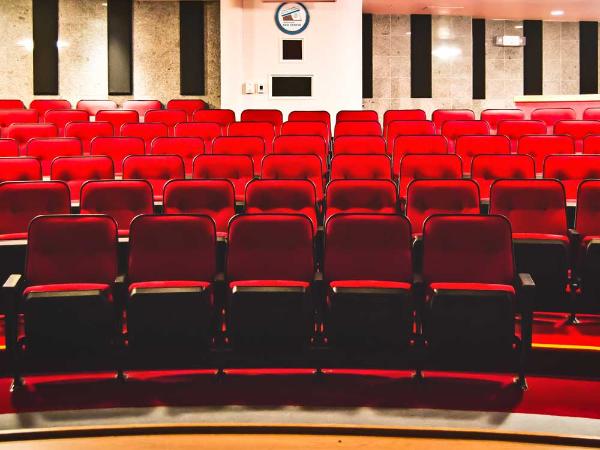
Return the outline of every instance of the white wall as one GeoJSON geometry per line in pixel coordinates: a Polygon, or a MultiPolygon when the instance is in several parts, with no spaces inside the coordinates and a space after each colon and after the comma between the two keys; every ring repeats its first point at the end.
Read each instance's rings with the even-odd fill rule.
{"type": "Polygon", "coordinates": [[[234,109],[238,114],[246,108],[278,108],[284,112],[284,117],[291,111],[300,109],[309,110],[327,110],[333,115],[340,109],[362,109],[362,0],[339,0],[329,3],[305,3],[310,15],[310,22],[307,30],[296,36],[304,39],[304,61],[299,63],[280,63],[280,40],[287,36],[277,28],[274,16],[279,3],[264,3],[260,0],[221,0],[221,83],[222,107],[234,109]],[[313,74],[313,99],[271,99],[268,90],[268,82],[270,74],[313,74]],[[266,89],[265,94],[244,95],[241,88],[245,81],[264,82],[266,89]]]}

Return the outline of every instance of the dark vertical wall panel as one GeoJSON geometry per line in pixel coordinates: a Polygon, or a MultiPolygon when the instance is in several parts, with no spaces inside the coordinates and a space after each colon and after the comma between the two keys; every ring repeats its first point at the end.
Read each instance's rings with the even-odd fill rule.
{"type": "Polygon", "coordinates": [[[108,41],[108,91],[109,95],[128,95],[133,93],[133,71],[132,48],[132,0],[108,0],[108,9],[107,13],[108,29],[107,35],[108,41]]]}
{"type": "Polygon", "coordinates": [[[180,21],[180,91],[181,95],[205,95],[205,41],[204,26],[205,6],[203,2],[179,1],[180,21]]]}
{"type": "Polygon", "coordinates": [[[33,58],[34,95],[57,95],[59,90],[58,67],[58,50],[57,46],[58,34],[58,0],[33,0],[32,5],[33,29],[33,41],[34,45],[33,58]]]}
{"type": "Polygon", "coordinates": [[[543,34],[543,24],[541,20],[525,20],[523,23],[524,36],[526,37],[526,44],[524,50],[524,95],[541,95],[543,92],[543,48],[542,44],[543,34]]]}
{"type": "Polygon", "coordinates": [[[593,94],[598,93],[598,22],[580,22],[580,37],[579,41],[580,59],[580,94],[593,94]]]}
{"type": "Polygon", "coordinates": [[[432,19],[431,15],[411,15],[411,98],[432,98],[432,19]]]}
{"type": "Polygon", "coordinates": [[[472,19],[472,40],[473,46],[472,50],[473,80],[473,99],[486,99],[486,69],[485,46],[485,19],[472,19]]]}
{"type": "Polygon", "coordinates": [[[363,92],[362,94],[363,98],[373,98],[373,14],[363,14],[362,17],[362,86],[363,92]]]}

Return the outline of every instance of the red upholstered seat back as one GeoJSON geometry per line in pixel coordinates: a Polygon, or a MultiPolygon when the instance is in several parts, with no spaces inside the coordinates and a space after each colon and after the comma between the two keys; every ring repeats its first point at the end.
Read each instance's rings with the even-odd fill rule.
{"type": "Polygon", "coordinates": [[[244,155],[201,155],[195,158],[193,166],[193,177],[211,179],[217,178],[230,179],[250,179],[254,176],[252,159],[248,156],[244,155]]]}
{"type": "Polygon", "coordinates": [[[391,180],[335,180],[328,183],[327,190],[326,219],[339,212],[350,212],[379,213],[392,214],[398,212],[398,198],[396,188],[394,184],[391,180]]]}
{"type": "Polygon", "coordinates": [[[557,154],[573,154],[575,150],[573,139],[565,135],[535,135],[531,136],[522,136],[519,141],[518,153],[529,155],[534,159],[537,173],[542,173],[544,161],[548,155],[557,154]]]}
{"type": "Polygon", "coordinates": [[[187,122],[187,115],[186,111],[182,110],[172,109],[158,109],[148,111],[145,116],[145,122],[157,123],[161,123],[167,126],[169,135],[172,136],[174,135],[174,129],[177,123],[187,122]]]}
{"type": "Polygon", "coordinates": [[[547,134],[546,126],[542,121],[522,120],[505,120],[498,124],[497,134],[507,136],[511,142],[511,152],[516,154],[520,138],[526,135],[534,135],[536,134],[543,135],[547,134]]]}
{"type": "Polygon", "coordinates": [[[481,112],[480,118],[485,121],[489,124],[491,133],[496,133],[498,125],[501,121],[506,120],[525,120],[525,114],[522,110],[518,109],[488,109],[481,112]]]}
{"type": "Polygon", "coordinates": [[[66,182],[69,187],[72,201],[79,199],[81,186],[86,180],[107,180],[114,179],[114,166],[111,158],[104,156],[74,156],[72,157],[58,157],[54,159],[51,165],[51,170],[50,177],[54,180],[58,180],[66,182]]]}
{"type": "Polygon", "coordinates": [[[398,135],[393,142],[388,140],[388,154],[391,147],[392,150],[393,174],[394,178],[398,178],[400,169],[400,162],[403,156],[409,154],[448,154],[448,143],[446,137],[439,135],[398,135]]]}
{"type": "Polygon", "coordinates": [[[554,134],[563,134],[571,136],[575,142],[575,151],[579,152],[583,152],[583,139],[590,135],[600,134],[600,121],[590,120],[586,121],[582,120],[579,121],[575,120],[564,120],[556,123],[554,127],[554,134]]]}
{"type": "Polygon", "coordinates": [[[477,120],[446,120],[442,127],[441,134],[445,136],[448,140],[449,153],[454,153],[455,145],[457,139],[462,136],[471,135],[489,135],[490,133],[489,125],[485,121],[477,120]]]}
{"type": "Polygon", "coordinates": [[[216,155],[218,154],[225,155],[246,155],[252,158],[254,168],[256,175],[260,174],[260,169],[263,156],[264,158],[266,147],[265,142],[263,138],[258,136],[225,136],[221,137],[217,137],[213,142],[213,146],[212,153],[216,155]]]}
{"type": "Polygon", "coordinates": [[[208,106],[206,102],[200,99],[172,99],[167,103],[166,108],[170,110],[181,110],[185,111],[187,116],[187,120],[190,121],[194,120],[193,115],[196,110],[205,110],[208,106]]]}
{"type": "Polygon", "coordinates": [[[424,120],[403,120],[399,121],[394,121],[390,122],[387,128],[387,132],[386,137],[388,150],[399,136],[412,136],[435,135],[435,126],[432,121],[424,120]]]}
{"type": "Polygon", "coordinates": [[[120,135],[124,137],[138,137],[144,140],[145,146],[145,151],[147,154],[151,153],[151,144],[154,139],[158,137],[166,137],[169,135],[167,126],[161,123],[144,122],[146,123],[127,123],[122,125],[120,135]]]}
{"type": "Polygon", "coordinates": [[[266,122],[232,122],[227,129],[227,136],[248,136],[261,137],[264,141],[265,149],[265,153],[268,154],[272,153],[272,149],[273,141],[276,135],[275,131],[275,127],[272,123],[266,122]]]}
{"type": "Polygon", "coordinates": [[[49,110],[56,109],[70,109],[73,107],[69,101],[61,99],[37,99],[30,102],[29,109],[36,110],[42,119],[45,113],[49,110]]]}
{"type": "Polygon", "coordinates": [[[437,154],[433,155],[417,154],[404,155],[400,163],[400,196],[405,198],[407,188],[411,181],[417,179],[460,179],[463,175],[462,164],[459,156],[455,155],[445,155],[437,154]]]}
{"type": "Polygon", "coordinates": [[[510,142],[507,137],[499,135],[470,135],[466,136],[461,136],[456,140],[455,153],[461,157],[465,171],[470,171],[473,157],[480,154],[510,154],[510,142]]]}
{"type": "Polygon", "coordinates": [[[331,136],[331,122],[330,115],[328,111],[291,111],[288,116],[288,121],[318,121],[326,123],[331,136]]]}
{"type": "MultiPolygon", "coordinates": [[[[7,138],[0,138],[0,157],[19,157],[19,152],[18,145],[16,140],[7,138]]],[[[2,175],[0,173],[0,178],[2,175]]]]}
{"type": "Polygon", "coordinates": [[[241,114],[241,122],[264,122],[271,123],[275,128],[276,135],[280,133],[281,126],[283,122],[283,115],[280,110],[272,109],[246,109],[241,114]]]}
{"type": "Polygon", "coordinates": [[[360,136],[346,135],[336,137],[334,142],[333,151],[333,155],[350,154],[386,154],[386,143],[382,136],[360,136]]]}
{"type": "Polygon", "coordinates": [[[412,109],[408,110],[387,110],[384,114],[383,120],[384,130],[384,136],[387,138],[388,127],[391,122],[396,121],[419,121],[427,119],[425,111],[418,109],[412,109]]]}
{"type": "Polygon", "coordinates": [[[324,122],[318,121],[289,121],[282,124],[281,131],[281,135],[286,136],[318,136],[323,138],[323,140],[328,141],[330,137],[330,133],[328,125],[324,122]]]}
{"type": "Polygon", "coordinates": [[[20,154],[26,154],[25,151],[29,141],[34,138],[53,138],[58,136],[58,130],[54,124],[33,124],[35,123],[27,124],[16,123],[8,126],[4,131],[4,137],[15,139],[19,147],[20,154]]]}
{"type": "Polygon", "coordinates": [[[77,102],[76,109],[86,111],[91,116],[95,116],[99,111],[106,110],[116,110],[118,107],[115,101],[109,100],[81,100],[77,102]]]}
{"type": "Polygon", "coordinates": [[[123,103],[122,109],[127,110],[133,110],[138,112],[140,118],[144,119],[146,112],[153,110],[162,109],[163,107],[162,103],[157,100],[128,100],[123,103]]]}
{"type": "Polygon", "coordinates": [[[575,226],[576,230],[584,237],[589,236],[600,236],[600,180],[586,180],[580,184],[578,193],[575,226]]]}
{"type": "Polygon", "coordinates": [[[565,190],[567,201],[575,201],[577,198],[579,185],[583,180],[590,179],[600,179],[600,155],[550,155],[545,159],[543,174],[544,178],[549,178],[558,179],[562,183],[565,190]]]}
{"type": "Polygon", "coordinates": [[[83,154],[90,154],[90,146],[93,139],[97,137],[112,137],[114,134],[114,130],[112,124],[108,122],[70,122],[65,126],[64,133],[64,137],[72,137],[80,139],[83,147],[83,154]]]}
{"type": "Polygon", "coordinates": [[[319,201],[323,198],[323,180],[321,167],[321,160],[315,155],[290,155],[272,154],[264,157],[262,164],[261,178],[266,179],[306,179],[311,181],[315,186],[317,197],[319,201]]]}
{"type": "Polygon", "coordinates": [[[531,114],[531,120],[537,120],[541,121],[545,123],[547,127],[547,131],[550,135],[553,131],[554,125],[558,122],[564,120],[576,120],[576,115],[575,111],[571,108],[540,108],[535,110],[531,114]]]}
{"type": "Polygon", "coordinates": [[[116,173],[122,173],[123,160],[130,155],[145,155],[145,144],[142,138],[135,137],[98,137],[93,139],[90,145],[90,155],[105,155],[110,157],[113,161],[116,173]]]}
{"type": "Polygon", "coordinates": [[[528,155],[507,155],[494,154],[490,155],[477,155],[473,158],[471,166],[471,178],[479,184],[481,198],[485,200],[489,198],[489,194],[492,183],[498,179],[520,179],[535,178],[535,169],[534,160],[528,155]]]}
{"type": "Polygon", "coordinates": [[[41,164],[38,159],[29,157],[0,157],[0,182],[5,181],[25,181],[42,180],[41,164]]]}
{"type": "Polygon", "coordinates": [[[171,179],[185,179],[185,174],[184,163],[180,156],[176,155],[132,155],[125,158],[123,162],[123,179],[146,179],[151,183],[155,199],[162,199],[164,184],[171,179]]]}
{"type": "MultiPolygon", "coordinates": [[[[282,135],[275,138],[273,145],[273,154],[314,154],[320,158],[322,165],[322,172],[327,173],[327,166],[328,146],[326,140],[320,136],[314,135],[282,135]]],[[[285,122],[289,124],[293,122],[285,122]]]]}
{"type": "Polygon", "coordinates": [[[595,135],[589,135],[583,139],[583,154],[600,154],[600,134],[595,135]]]}
{"type": "Polygon", "coordinates": [[[179,156],[183,159],[186,173],[192,173],[192,166],[194,158],[198,155],[204,154],[205,150],[205,144],[203,139],[198,137],[158,137],[153,140],[151,146],[151,153],[155,155],[161,155],[174,154],[179,156]]]}
{"type": "Polygon", "coordinates": [[[336,117],[336,122],[372,121],[379,121],[378,113],[373,110],[343,110],[337,112],[336,117]]]}
{"type": "Polygon", "coordinates": [[[115,136],[120,136],[122,126],[127,123],[139,123],[139,115],[137,111],[131,110],[102,110],[97,112],[95,117],[95,121],[110,122],[113,126],[115,136]]]}
{"type": "Polygon", "coordinates": [[[222,134],[225,134],[228,125],[236,120],[235,114],[233,110],[227,109],[206,109],[202,110],[196,110],[193,115],[193,122],[203,122],[216,123],[220,126],[222,130],[222,134]]]}
{"type": "Polygon", "coordinates": [[[53,124],[57,126],[59,136],[64,136],[64,130],[66,125],[70,122],[85,122],[89,121],[89,113],[83,110],[63,109],[50,109],[44,115],[44,122],[53,124]]]}
{"type": "Polygon", "coordinates": [[[445,122],[450,121],[466,121],[475,120],[475,115],[473,111],[465,109],[436,109],[432,114],[432,121],[434,122],[437,134],[440,134],[442,129],[445,122]]]}
{"type": "Polygon", "coordinates": [[[0,99],[0,110],[5,109],[24,109],[25,107],[24,103],[20,100],[16,99],[0,99]]]}
{"type": "Polygon", "coordinates": [[[174,137],[193,137],[202,138],[204,141],[205,153],[211,153],[212,149],[213,141],[224,134],[221,125],[215,122],[188,122],[186,123],[180,123],[175,126],[174,133],[174,137]]]}
{"type": "Polygon", "coordinates": [[[335,138],[342,136],[382,136],[382,132],[380,123],[376,121],[341,121],[343,122],[336,122],[334,134],[335,138]]]}
{"type": "Polygon", "coordinates": [[[38,123],[39,118],[39,114],[36,110],[14,109],[0,109],[0,127],[6,127],[14,123],[38,123]]]}
{"type": "Polygon", "coordinates": [[[34,138],[29,141],[26,148],[26,155],[40,160],[42,168],[42,173],[46,176],[50,175],[50,169],[52,161],[59,156],[82,156],[83,152],[81,141],[76,138],[34,138]]]}
{"type": "Polygon", "coordinates": [[[391,162],[389,157],[384,154],[370,154],[366,155],[344,154],[333,157],[331,164],[331,180],[340,179],[391,179],[391,162]]]}

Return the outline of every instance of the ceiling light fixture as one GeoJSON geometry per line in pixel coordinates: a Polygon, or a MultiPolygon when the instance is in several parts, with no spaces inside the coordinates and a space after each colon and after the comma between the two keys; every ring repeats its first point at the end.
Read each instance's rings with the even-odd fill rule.
{"type": "Polygon", "coordinates": [[[560,16],[564,15],[564,11],[562,10],[554,10],[550,12],[551,16],[560,16]]]}

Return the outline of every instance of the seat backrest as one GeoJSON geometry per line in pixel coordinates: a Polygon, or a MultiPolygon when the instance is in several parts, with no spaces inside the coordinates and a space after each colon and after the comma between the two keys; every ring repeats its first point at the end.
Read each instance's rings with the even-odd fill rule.
{"type": "Polygon", "coordinates": [[[191,174],[193,161],[197,155],[204,154],[205,150],[204,139],[197,137],[157,137],[152,141],[151,148],[151,154],[158,155],[162,155],[173,154],[178,155],[183,159],[186,173],[191,174]]]}
{"type": "Polygon", "coordinates": [[[27,181],[42,180],[42,176],[41,165],[38,159],[29,157],[0,157],[0,182],[9,181],[27,181]]]}
{"type": "Polygon", "coordinates": [[[76,105],[76,109],[86,111],[91,116],[95,116],[99,111],[104,110],[116,110],[118,107],[115,101],[109,100],[79,100],[76,105]]]}
{"type": "Polygon", "coordinates": [[[54,124],[24,124],[17,123],[10,125],[6,128],[4,137],[15,139],[19,147],[19,153],[23,155],[24,154],[29,141],[34,138],[54,138],[58,136],[58,130],[54,124]]]}
{"type": "Polygon", "coordinates": [[[83,156],[83,150],[81,142],[78,138],[34,138],[29,141],[26,148],[26,155],[40,160],[42,168],[42,174],[46,176],[50,175],[50,167],[53,160],[59,156],[83,156]]]}
{"type": "Polygon", "coordinates": [[[19,157],[19,150],[18,145],[16,140],[8,138],[0,138],[0,157],[19,157]]]}
{"type": "Polygon", "coordinates": [[[575,152],[583,152],[583,139],[590,135],[600,134],[600,121],[568,120],[564,120],[556,123],[554,127],[554,134],[563,134],[571,136],[575,142],[575,152]]]}
{"type": "Polygon", "coordinates": [[[38,216],[30,223],[27,251],[25,277],[29,284],[96,283],[112,285],[117,275],[117,227],[113,219],[107,216],[97,215],[91,216],[81,215],[38,216]]]}
{"type": "Polygon", "coordinates": [[[169,135],[167,126],[161,123],[143,122],[145,123],[127,123],[122,125],[120,135],[124,137],[138,137],[144,140],[145,144],[145,152],[150,155],[151,151],[151,144],[154,139],[158,137],[166,137],[169,135]]]}
{"type": "Polygon", "coordinates": [[[566,205],[564,188],[558,180],[527,179],[529,180],[498,180],[493,183],[490,194],[490,214],[498,214],[507,217],[511,223],[513,233],[529,233],[548,234],[566,236],[567,232],[567,224],[566,205]]]}
{"type": "Polygon", "coordinates": [[[139,123],[139,115],[137,111],[133,110],[101,110],[96,113],[95,121],[110,122],[113,126],[115,136],[120,136],[122,126],[127,123],[139,123]]]}
{"type": "Polygon", "coordinates": [[[525,114],[522,110],[518,109],[486,109],[481,112],[480,118],[489,124],[491,133],[496,133],[498,125],[501,121],[506,120],[525,120],[525,114]]]}
{"type": "Polygon", "coordinates": [[[34,217],[47,214],[68,214],[70,210],[70,202],[69,189],[65,183],[57,181],[9,181],[0,183],[0,234],[22,234],[21,238],[26,238],[29,224],[34,217]]]}
{"type": "Polygon", "coordinates": [[[193,178],[202,179],[218,179],[241,180],[250,180],[254,176],[253,159],[246,155],[199,155],[194,159],[193,168],[193,178]]]}
{"type": "Polygon", "coordinates": [[[390,122],[387,128],[387,133],[386,137],[388,148],[394,143],[398,136],[412,136],[435,135],[435,126],[432,121],[424,120],[403,120],[399,121],[394,121],[390,122]]]}
{"type": "Polygon", "coordinates": [[[175,126],[174,131],[174,137],[193,137],[202,138],[204,141],[205,149],[205,153],[211,153],[212,151],[213,141],[218,137],[224,135],[221,125],[215,122],[189,122],[185,123],[180,123],[175,126]]]}
{"type": "Polygon", "coordinates": [[[490,188],[493,182],[498,179],[531,179],[535,178],[535,164],[533,158],[528,155],[508,155],[492,154],[490,155],[478,155],[474,156],[471,166],[471,178],[477,182],[479,186],[481,199],[485,200],[489,199],[490,188]]]}
{"type": "Polygon", "coordinates": [[[469,135],[467,136],[461,136],[456,140],[455,149],[456,154],[460,156],[463,162],[463,168],[465,172],[470,173],[471,164],[474,157],[480,154],[510,154],[510,142],[507,137],[500,135],[469,135]]]}
{"type": "Polygon", "coordinates": [[[89,121],[89,113],[83,110],[65,109],[50,109],[44,115],[44,123],[51,123],[55,124],[58,130],[58,136],[64,136],[64,130],[66,125],[70,122],[85,122],[89,121]]]}
{"type": "Polygon", "coordinates": [[[128,234],[130,225],[133,219],[140,214],[153,214],[153,192],[150,183],[145,180],[92,180],[84,183],[81,188],[80,199],[80,214],[105,214],[111,216],[117,224],[120,236],[128,234]]]}
{"type": "Polygon", "coordinates": [[[265,153],[268,154],[272,153],[272,149],[273,141],[276,135],[275,131],[275,127],[272,123],[266,122],[234,122],[229,124],[227,131],[227,136],[257,136],[263,138],[265,146],[265,153]]]}
{"type": "Polygon", "coordinates": [[[427,117],[425,111],[418,109],[409,109],[407,110],[387,110],[384,114],[383,120],[384,132],[384,136],[387,140],[387,133],[389,124],[394,121],[416,121],[427,120],[427,117]]]}
{"type": "Polygon", "coordinates": [[[475,120],[475,115],[473,111],[465,109],[438,109],[432,112],[432,121],[434,122],[437,134],[440,134],[442,129],[445,122],[450,121],[466,121],[475,120]]]}
{"type": "Polygon", "coordinates": [[[404,156],[400,163],[399,188],[399,193],[402,198],[406,198],[406,190],[411,181],[418,179],[461,179],[463,175],[461,158],[457,155],[441,154],[428,155],[424,154],[410,154],[404,156]]]}
{"type": "Polygon", "coordinates": [[[291,111],[288,116],[288,121],[320,121],[326,123],[329,130],[329,134],[331,135],[331,122],[330,115],[328,111],[291,111]]]}
{"type": "Polygon", "coordinates": [[[292,155],[272,154],[264,157],[262,163],[261,178],[266,179],[307,179],[313,182],[315,186],[318,202],[323,198],[323,179],[320,159],[315,155],[292,155]]]}
{"type": "Polygon", "coordinates": [[[93,139],[90,144],[90,153],[92,156],[105,155],[110,157],[113,161],[115,169],[115,173],[122,173],[122,166],[124,158],[130,155],[145,155],[145,144],[142,138],[136,137],[98,137],[93,139]]]}
{"type": "Polygon", "coordinates": [[[330,138],[330,132],[326,123],[318,121],[289,121],[283,123],[281,127],[281,135],[295,136],[299,135],[306,136],[315,135],[321,137],[327,142],[330,138]]]}
{"type": "Polygon", "coordinates": [[[20,100],[16,99],[0,99],[0,110],[7,109],[24,109],[25,107],[24,103],[20,100]]]}
{"type": "Polygon", "coordinates": [[[37,99],[30,102],[29,109],[36,110],[42,119],[48,110],[57,109],[70,109],[73,107],[69,101],[61,99],[37,99]]]}
{"type": "Polygon", "coordinates": [[[590,120],[600,120],[600,108],[594,107],[590,108],[587,108],[583,113],[583,120],[587,121],[590,120]]]}
{"type": "Polygon", "coordinates": [[[229,239],[226,269],[226,276],[229,281],[246,280],[278,280],[312,282],[314,274],[313,233],[311,221],[305,216],[293,214],[257,214],[253,215],[237,215],[230,221],[228,234],[229,239]]]}
{"type": "Polygon", "coordinates": [[[566,198],[568,202],[576,201],[577,197],[579,184],[584,180],[589,179],[600,179],[600,155],[548,155],[545,160],[542,177],[556,179],[560,181],[565,189],[566,198]]]}
{"type": "Polygon", "coordinates": [[[123,179],[135,179],[160,180],[182,179],[185,178],[184,164],[182,158],[177,155],[130,155],[123,160],[123,179]]]}
{"type": "Polygon", "coordinates": [[[442,127],[441,134],[448,139],[448,153],[455,153],[455,144],[457,139],[462,136],[471,135],[489,135],[490,133],[489,125],[485,121],[477,120],[446,120],[442,127]]]}
{"type": "Polygon", "coordinates": [[[193,115],[196,110],[203,110],[208,108],[208,104],[204,100],[198,99],[173,99],[168,101],[165,109],[172,110],[182,110],[186,112],[188,122],[189,121],[193,121],[193,115]]]}
{"type": "Polygon", "coordinates": [[[361,280],[390,281],[412,283],[412,251],[411,228],[407,219],[400,215],[374,214],[352,214],[340,213],[329,218],[325,225],[324,279],[328,282],[350,280],[361,280]]]}
{"type": "Polygon", "coordinates": [[[128,100],[123,103],[122,108],[124,110],[133,110],[138,112],[140,118],[144,119],[145,115],[148,111],[155,110],[164,108],[161,102],[157,100],[128,100]]]}
{"type": "MultiPolygon", "coordinates": [[[[51,166],[50,178],[53,180],[59,180],[67,182],[78,180],[80,181],[93,180],[107,180],[114,179],[114,167],[112,159],[107,156],[68,156],[64,157],[58,157],[53,160],[51,166]]],[[[78,191],[76,196],[79,197],[78,191]]]]}
{"type": "MultiPolygon", "coordinates": [[[[280,212],[284,211],[292,213],[295,212],[302,213],[303,210],[311,209],[313,212],[310,217],[316,217],[316,194],[314,185],[308,180],[254,180],[247,185],[245,202],[246,212],[252,214],[257,213],[280,212]]],[[[318,225],[314,222],[313,227],[318,225]]]]}
{"type": "Polygon", "coordinates": [[[246,155],[252,158],[255,174],[259,176],[262,159],[265,155],[266,147],[264,139],[258,136],[224,136],[215,138],[213,145],[212,153],[216,155],[218,154],[225,155],[246,155]]]}
{"type": "Polygon", "coordinates": [[[0,127],[7,127],[14,123],[38,123],[39,117],[39,113],[35,110],[17,109],[0,109],[0,127]]]}
{"type": "Polygon", "coordinates": [[[448,154],[448,143],[446,137],[439,135],[398,135],[393,142],[388,141],[388,152],[393,144],[392,152],[393,174],[394,178],[399,177],[400,162],[403,156],[409,154],[448,154]]]}
{"type": "MultiPolygon", "coordinates": [[[[273,154],[314,154],[320,158],[322,165],[322,172],[326,174],[327,170],[328,146],[326,141],[321,136],[313,135],[282,135],[275,138],[273,145],[273,154]]],[[[291,122],[286,122],[283,127],[288,123],[293,123],[291,122]]]]}
{"type": "Polygon", "coordinates": [[[336,122],[334,134],[335,138],[342,136],[382,136],[382,131],[380,123],[376,121],[344,121],[342,122],[336,122]]]}
{"type": "Polygon", "coordinates": [[[421,233],[426,219],[432,215],[441,214],[480,214],[480,206],[479,189],[476,181],[465,179],[460,180],[414,180],[408,187],[407,194],[406,215],[409,219],[414,233],[421,233]]]}
{"type": "Polygon", "coordinates": [[[200,281],[213,282],[216,272],[216,233],[214,221],[210,217],[201,215],[143,215],[135,218],[131,224],[129,245],[128,276],[128,282],[155,281],[200,281]]]}
{"type": "Polygon", "coordinates": [[[576,120],[576,115],[575,111],[571,108],[539,108],[532,111],[530,116],[531,120],[538,120],[544,122],[546,125],[548,134],[552,134],[554,125],[558,122],[564,120],[576,120]]]}
{"type": "Polygon", "coordinates": [[[390,214],[398,212],[398,197],[395,185],[391,180],[333,180],[328,184],[327,189],[326,208],[325,221],[333,215],[339,212],[357,212],[380,213],[390,214]]]}
{"type": "Polygon", "coordinates": [[[386,154],[386,143],[382,136],[369,135],[363,136],[343,135],[335,138],[333,148],[333,155],[350,154],[386,154]]]}
{"type": "Polygon", "coordinates": [[[541,174],[546,156],[553,154],[573,154],[575,150],[573,139],[567,135],[534,135],[530,136],[524,136],[519,139],[518,154],[526,154],[532,156],[535,162],[536,172],[541,174]]]}
{"type": "Polygon", "coordinates": [[[93,138],[100,137],[112,137],[114,134],[114,130],[112,124],[108,122],[70,122],[65,126],[64,133],[64,137],[72,137],[80,139],[83,147],[83,154],[90,154],[90,145],[93,138]]]}
{"type": "Polygon", "coordinates": [[[575,225],[575,229],[579,232],[582,237],[591,236],[596,236],[600,235],[600,180],[584,180],[579,186],[578,192],[575,225]]]}
{"type": "Polygon", "coordinates": [[[391,162],[389,157],[384,154],[369,154],[365,155],[349,154],[342,154],[334,157],[331,163],[331,180],[340,179],[391,179],[391,162]]]}
{"type": "Polygon", "coordinates": [[[222,130],[222,135],[226,134],[227,126],[231,123],[236,121],[235,112],[229,109],[204,109],[200,110],[196,110],[193,115],[193,122],[204,122],[215,123],[219,124],[222,130]]]}
{"type": "Polygon", "coordinates": [[[583,139],[583,154],[600,154],[600,133],[595,135],[589,135],[583,139]]]}
{"type": "Polygon", "coordinates": [[[186,111],[182,110],[172,109],[158,109],[148,111],[145,116],[145,122],[161,123],[167,126],[168,130],[169,136],[173,136],[176,124],[188,121],[187,120],[187,115],[186,111]]]}
{"type": "Polygon", "coordinates": [[[241,112],[241,122],[264,122],[271,123],[275,128],[275,132],[277,136],[280,132],[281,126],[283,122],[283,115],[281,111],[276,109],[247,109],[241,112]]]}
{"type": "Polygon", "coordinates": [[[373,110],[343,110],[337,112],[336,117],[336,123],[341,122],[348,122],[359,121],[357,122],[366,121],[379,121],[378,113],[373,110]]]}
{"type": "Polygon", "coordinates": [[[498,125],[497,134],[507,136],[511,142],[511,152],[516,153],[517,151],[519,140],[522,136],[529,135],[543,135],[547,134],[546,126],[542,121],[522,120],[503,120],[498,125]]]}
{"type": "Polygon", "coordinates": [[[423,277],[426,284],[437,283],[476,283],[510,285],[514,285],[515,271],[511,230],[511,225],[504,217],[493,215],[436,215],[429,218],[424,224],[423,243],[423,277]]]}

